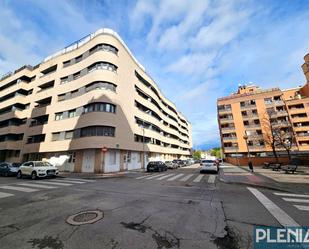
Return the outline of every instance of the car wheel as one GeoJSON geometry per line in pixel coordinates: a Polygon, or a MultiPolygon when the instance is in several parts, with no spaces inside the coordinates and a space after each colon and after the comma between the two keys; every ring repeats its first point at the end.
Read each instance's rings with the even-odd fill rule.
{"type": "Polygon", "coordinates": [[[5,172],[4,175],[6,177],[8,177],[9,174],[7,173],[9,172],[5,172]]]}
{"type": "Polygon", "coordinates": [[[20,171],[18,171],[17,176],[18,179],[22,179],[22,172],[20,171]]]}
{"type": "Polygon", "coordinates": [[[162,168],[160,166],[158,169],[158,172],[162,172],[162,168]]]}
{"type": "Polygon", "coordinates": [[[37,177],[37,175],[35,171],[33,173],[32,171],[31,178],[33,180],[35,180],[37,177]]]}

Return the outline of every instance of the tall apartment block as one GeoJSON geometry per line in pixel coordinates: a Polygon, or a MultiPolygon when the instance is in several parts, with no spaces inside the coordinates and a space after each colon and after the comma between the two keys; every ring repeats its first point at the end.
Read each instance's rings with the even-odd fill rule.
{"type": "MultiPolygon", "coordinates": [[[[308,82],[304,86],[291,89],[281,90],[277,88],[268,89],[264,90],[254,85],[240,86],[237,92],[217,100],[218,121],[223,151],[226,157],[230,157],[246,155],[249,151],[251,155],[260,156],[272,155],[272,147],[265,141],[269,141],[266,136],[269,132],[270,126],[265,124],[270,118],[274,122],[271,127],[280,126],[280,129],[286,129],[290,128],[294,138],[292,151],[298,153],[309,153],[309,53],[304,57],[305,63],[301,66],[308,82]],[[272,113],[271,118],[267,113],[272,113]]],[[[279,149],[279,154],[285,152],[284,148],[279,149]]]]}
{"type": "Polygon", "coordinates": [[[156,84],[137,61],[119,36],[114,31],[107,29],[100,29],[51,56],[47,57],[43,62],[35,66],[24,66],[13,73],[6,74],[0,81],[0,161],[8,161],[17,162],[29,160],[48,160],[65,170],[79,172],[111,172],[142,168],[150,160],[169,160],[189,157],[192,145],[190,123],[162,93],[156,84]]]}

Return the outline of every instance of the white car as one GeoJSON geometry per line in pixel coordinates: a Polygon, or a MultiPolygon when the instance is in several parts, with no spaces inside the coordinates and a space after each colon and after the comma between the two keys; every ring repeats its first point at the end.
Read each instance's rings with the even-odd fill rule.
{"type": "Polygon", "coordinates": [[[17,173],[17,178],[21,178],[25,176],[30,176],[33,180],[37,178],[38,177],[42,178],[43,177],[55,177],[59,172],[57,168],[48,162],[42,161],[28,161],[30,162],[26,162],[21,165],[17,173]]]}
{"type": "Polygon", "coordinates": [[[218,173],[219,169],[219,163],[215,160],[204,160],[206,159],[202,160],[201,159],[200,166],[202,166],[201,170],[200,168],[200,173],[202,173],[213,172],[218,173]]]}

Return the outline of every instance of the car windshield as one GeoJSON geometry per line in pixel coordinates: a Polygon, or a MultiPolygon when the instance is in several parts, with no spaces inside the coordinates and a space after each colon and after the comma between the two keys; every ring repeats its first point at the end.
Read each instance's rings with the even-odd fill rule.
{"type": "Polygon", "coordinates": [[[202,163],[214,163],[214,161],[212,160],[203,160],[202,163]]]}
{"type": "Polygon", "coordinates": [[[52,165],[48,162],[35,162],[35,167],[43,167],[54,166],[52,165]]]}

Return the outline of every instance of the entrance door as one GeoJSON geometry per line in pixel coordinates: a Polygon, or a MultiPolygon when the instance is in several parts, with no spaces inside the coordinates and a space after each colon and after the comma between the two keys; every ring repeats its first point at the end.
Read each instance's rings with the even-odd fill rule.
{"type": "Polygon", "coordinates": [[[83,154],[82,171],[82,172],[93,173],[94,171],[95,154],[95,150],[93,149],[86,149],[88,150],[84,150],[83,154]]]}
{"type": "Polygon", "coordinates": [[[105,155],[105,172],[116,172],[120,171],[120,152],[117,150],[108,150],[107,154],[106,152],[105,155]]]}

